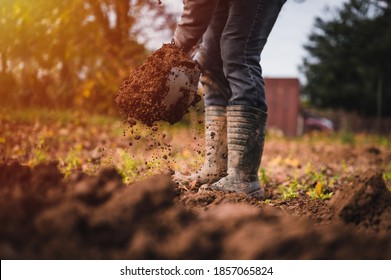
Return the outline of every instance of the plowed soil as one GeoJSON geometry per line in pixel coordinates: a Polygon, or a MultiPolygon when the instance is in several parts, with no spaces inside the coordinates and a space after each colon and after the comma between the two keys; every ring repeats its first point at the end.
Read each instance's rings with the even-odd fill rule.
{"type": "Polygon", "coordinates": [[[326,201],[303,198],[281,201],[274,201],[270,205],[233,193],[226,194],[210,191],[199,193],[196,187],[188,189],[174,185],[169,176],[155,176],[126,186],[115,169],[104,169],[96,177],[77,172],[65,179],[54,163],[42,164],[32,168],[15,163],[0,164],[0,212],[2,224],[0,232],[0,255],[2,259],[293,259],[391,259],[391,241],[389,237],[391,226],[391,195],[379,172],[371,171],[356,176],[348,183],[340,187],[330,201],[326,201]]]}

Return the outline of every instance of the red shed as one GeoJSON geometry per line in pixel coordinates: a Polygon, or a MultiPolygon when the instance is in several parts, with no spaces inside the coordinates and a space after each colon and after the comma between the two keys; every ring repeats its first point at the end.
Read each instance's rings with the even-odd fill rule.
{"type": "Polygon", "coordinates": [[[296,136],[300,134],[298,129],[299,115],[299,103],[300,83],[297,78],[265,78],[266,95],[268,107],[268,127],[274,127],[280,129],[286,136],[296,136]]]}

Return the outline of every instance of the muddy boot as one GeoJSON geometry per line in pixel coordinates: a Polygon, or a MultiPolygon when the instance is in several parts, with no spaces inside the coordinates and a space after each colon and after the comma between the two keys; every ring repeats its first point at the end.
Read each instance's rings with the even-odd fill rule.
{"type": "Polygon", "coordinates": [[[240,105],[227,106],[228,145],[228,175],[210,186],[205,185],[200,189],[205,189],[209,188],[214,190],[225,191],[232,191],[240,193],[244,193],[248,195],[259,199],[263,198],[264,192],[260,184],[258,174],[258,170],[260,166],[264,142],[264,131],[266,123],[267,114],[259,109],[240,105]]]}
{"type": "Polygon", "coordinates": [[[203,184],[216,182],[227,174],[227,144],[226,107],[220,106],[207,106],[205,113],[205,160],[203,165],[200,170],[190,175],[186,176],[178,172],[173,175],[173,180],[182,183],[195,181],[198,186],[203,184]]]}

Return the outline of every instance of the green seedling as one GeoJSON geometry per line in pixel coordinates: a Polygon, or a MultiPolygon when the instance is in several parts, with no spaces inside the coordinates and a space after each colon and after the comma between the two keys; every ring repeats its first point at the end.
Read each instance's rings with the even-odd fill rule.
{"type": "Polygon", "coordinates": [[[267,174],[265,169],[263,168],[261,168],[260,171],[260,181],[263,186],[264,186],[268,185],[271,180],[269,176],[267,174]]]}
{"type": "Polygon", "coordinates": [[[44,152],[45,141],[45,137],[41,135],[40,135],[38,140],[37,145],[33,150],[32,153],[32,157],[30,161],[30,165],[33,166],[37,165],[46,161],[47,161],[48,157],[45,151],[44,152]]]}
{"type": "Polygon", "coordinates": [[[271,199],[267,199],[263,202],[267,205],[269,205],[271,203],[271,199]]]}
{"type": "Polygon", "coordinates": [[[281,185],[278,187],[279,191],[284,199],[290,199],[297,198],[298,196],[299,191],[304,188],[298,181],[296,178],[287,185],[281,185]]]}
{"type": "Polygon", "coordinates": [[[127,152],[123,149],[119,149],[118,152],[119,157],[117,165],[117,168],[119,172],[122,176],[125,183],[130,183],[133,181],[137,174],[137,169],[140,164],[127,152]]]}
{"type": "Polygon", "coordinates": [[[324,187],[323,183],[319,182],[317,182],[314,188],[312,188],[309,190],[308,190],[306,194],[311,198],[314,199],[318,199],[325,200],[330,199],[333,194],[333,192],[325,193],[324,191],[324,187]]]}
{"type": "Polygon", "coordinates": [[[325,171],[311,171],[309,175],[310,180],[306,182],[311,186],[315,186],[313,187],[307,188],[306,194],[311,198],[316,199],[328,199],[332,196],[333,192],[325,192],[325,186],[332,187],[334,187],[340,176],[336,175],[331,177],[328,174],[327,176],[325,171]]]}
{"type": "Polygon", "coordinates": [[[33,150],[32,155],[32,159],[30,160],[30,164],[31,166],[35,166],[46,161],[47,161],[48,157],[44,151],[41,149],[37,148],[33,150]]]}
{"type": "Polygon", "coordinates": [[[68,176],[72,173],[72,171],[79,169],[81,167],[80,152],[82,148],[81,145],[78,145],[68,153],[63,164],[64,168],[63,167],[63,172],[66,178],[68,176]]]}

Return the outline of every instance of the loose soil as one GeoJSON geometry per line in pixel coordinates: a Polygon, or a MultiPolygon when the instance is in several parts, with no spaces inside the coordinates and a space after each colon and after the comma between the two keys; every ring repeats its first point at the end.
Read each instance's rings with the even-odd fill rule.
{"type": "Polygon", "coordinates": [[[17,121],[6,115],[0,116],[0,259],[391,259],[391,200],[390,196],[391,178],[391,150],[389,145],[367,136],[356,135],[345,144],[333,135],[306,135],[297,139],[288,139],[276,136],[269,131],[263,156],[260,175],[267,199],[260,201],[236,194],[211,191],[198,192],[196,184],[175,185],[167,175],[150,175],[162,174],[160,167],[168,167],[170,159],[174,158],[173,168],[186,174],[202,166],[202,156],[196,151],[203,150],[203,131],[195,132],[201,125],[195,119],[189,128],[174,128],[168,125],[147,130],[137,125],[122,136],[123,124],[118,120],[114,123],[91,122],[86,116],[75,114],[67,121],[21,119],[17,121]],[[333,193],[332,199],[320,199],[310,195],[319,183],[323,185],[322,192],[326,194],[333,193]],[[160,134],[162,139],[157,142],[148,136],[154,133],[160,134]],[[295,187],[295,196],[285,197],[288,189],[295,187]],[[128,176],[131,183],[125,185],[123,176],[128,176]],[[55,158],[60,162],[47,162],[55,158]]]}
{"type": "Polygon", "coordinates": [[[391,196],[379,172],[371,171],[356,176],[347,184],[340,187],[331,201],[312,200],[308,198],[300,198],[267,204],[245,196],[232,193],[225,194],[213,191],[198,192],[196,187],[186,189],[173,183],[169,176],[159,175],[128,185],[124,184],[121,177],[115,169],[104,169],[96,176],[90,176],[83,173],[75,173],[65,179],[55,163],[41,164],[31,168],[15,162],[0,165],[0,212],[2,224],[0,232],[0,255],[2,259],[293,259],[391,259],[391,242],[389,235],[391,228],[391,196]]]}
{"type": "Polygon", "coordinates": [[[168,76],[174,67],[178,67],[184,69],[198,71],[197,65],[183,52],[173,44],[165,44],[161,48],[154,52],[150,56],[141,67],[131,70],[129,78],[122,83],[116,97],[116,101],[121,113],[132,127],[137,119],[146,125],[151,126],[158,121],[166,121],[173,124],[179,121],[188,112],[188,108],[194,105],[200,101],[200,96],[196,94],[195,98],[188,89],[183,87],[179,89],[181,96],[178,101],[167,108],[163,101],[167,95],[169,90],[167,83],[168,76]]]}

